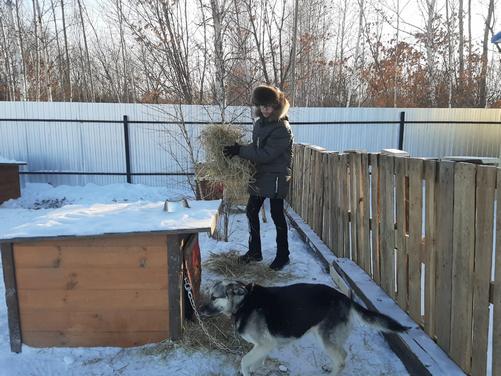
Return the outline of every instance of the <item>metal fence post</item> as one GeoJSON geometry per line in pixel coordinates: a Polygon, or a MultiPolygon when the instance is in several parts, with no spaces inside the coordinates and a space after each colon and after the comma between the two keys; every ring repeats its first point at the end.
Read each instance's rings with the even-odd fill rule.
{"type": "Polygon", "coordinates": [[[399,132],[398,147],[399,150],[404,150],[403,147],[404,139],[405,119],[405,113],[404,111],[400,112],[399,132]]]}
{"type": "Polygon", "coordinates": [[[128,117],[129,116],[125,115],[123,116],[124,136],[125,157],[126,165],[127,183],[131,184],[132,182],[132,178],[130,164],[130,152],[129,131],[129,126],[128,117]]]}

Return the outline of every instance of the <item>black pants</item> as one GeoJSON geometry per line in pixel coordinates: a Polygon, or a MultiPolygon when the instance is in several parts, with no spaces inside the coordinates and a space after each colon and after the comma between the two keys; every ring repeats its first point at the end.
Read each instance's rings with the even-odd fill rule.
{"type": "MultiPolygon", "coordinates": [[[[287,224],[284,213],[284,200],[279,198],[273,199],[270,198],[271,216],[276,228],[277,256],[285,257],[289,255],[288,242],[288,237],[287,224]]],[[[250,234],[249,239],[249,251],[254,254],[261,254],[260,224],[259,217],[259,211],[264,202],[265,198],[257,196],[251,195],[247,203],[246,212],[249,224],[249,230],[250,234]]]]}

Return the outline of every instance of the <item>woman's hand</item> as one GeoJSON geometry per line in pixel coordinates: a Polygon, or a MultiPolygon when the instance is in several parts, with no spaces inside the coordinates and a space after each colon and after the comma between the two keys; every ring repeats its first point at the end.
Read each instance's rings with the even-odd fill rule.
{"type": "Polygon", "coordinates": [[[234,156],[238,155],[240,150],[240,145],[237,143],[236,143],[233,145],[224,146],[223,149],[223,155],[228,158],[232,158],[234,156]]]}

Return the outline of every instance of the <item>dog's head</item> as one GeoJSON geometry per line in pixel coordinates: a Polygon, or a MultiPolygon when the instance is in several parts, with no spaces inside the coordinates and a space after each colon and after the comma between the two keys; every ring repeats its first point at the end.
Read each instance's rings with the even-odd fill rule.
{"type": "Polygon", "coordinates": [[[237,312],[239,307],[245,298],[248,292],[246,285],[238,281],[218,281],[209,289],[210,299],[208,303],[203,305],[200,309],[200,313],[205,316],[213,316],[222,313],[229,316],[237,312]]]}

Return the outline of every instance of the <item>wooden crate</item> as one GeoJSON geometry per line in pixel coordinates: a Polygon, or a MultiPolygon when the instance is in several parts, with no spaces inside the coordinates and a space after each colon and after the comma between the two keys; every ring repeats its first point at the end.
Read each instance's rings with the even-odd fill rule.
{"type": "Polygon", "coordinates": [[[201,278],[200,255],[197,234],[153,234],[143,233],[113,236],[78,237],[22,241],[1,244],[6,290],[17,292],[17,294],[7,294],[7,300],[12,351],[20,352],[22,343],[35,347],[135,346],[181,337],[185,305],[183,289],[183,268],[193,285],[194,295],[198,298],[201,278]]]}

